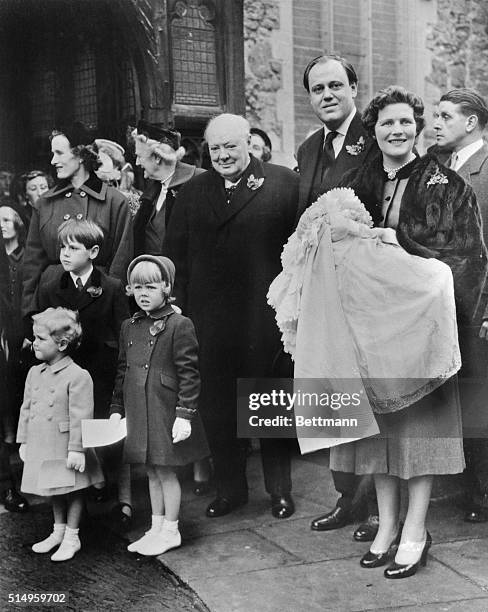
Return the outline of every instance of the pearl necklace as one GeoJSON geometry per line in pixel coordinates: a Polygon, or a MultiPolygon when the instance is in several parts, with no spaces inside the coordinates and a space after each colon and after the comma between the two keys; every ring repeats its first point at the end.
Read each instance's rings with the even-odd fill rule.
{"type": "Polygon", "coordinates": [[[415,155],[412,154],[412,155],[407,162],[396,168],[389,168],[384,165],[383,164],[383,168],[389,180],[395,180],[397,175],[400,170],[406,166],[412,161],[415,159],[415,155]]]}

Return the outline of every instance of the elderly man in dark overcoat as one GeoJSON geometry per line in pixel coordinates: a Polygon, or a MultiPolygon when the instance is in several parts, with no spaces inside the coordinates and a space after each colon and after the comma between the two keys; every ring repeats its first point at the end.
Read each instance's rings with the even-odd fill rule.
{"type": "MultiPolygon", "coordinates": [[[[185,184],[179,191],[167,232],[165,254],[172,258],[176,266],[175,294],[179,305],[195,324],[200,347],[200,362],[202,381],[201,409],[214,461],[217,497],[207,508],[207,517],[221,516],[247,502],[248,492],[246,477],[246,444],[236,436],[237,409],[236,386],[238,378],[272,376],[273,360],[280,347],[280,340],[272,309],[267,305],[266,296],[270,283],[281,270],[280,253],[293,228],[298,198],[298,175],[287,168],[262,162],[249,155],[250,127],[244,117],[224,113],[210,121],[205,132],[213,168],[185,184]]],[[[272,514],[280,519],[289,516],[295,511],[291,494],[290,461],[287,440],[261,439],[261,450],[266,490],[271,496],[272,514]]]]}

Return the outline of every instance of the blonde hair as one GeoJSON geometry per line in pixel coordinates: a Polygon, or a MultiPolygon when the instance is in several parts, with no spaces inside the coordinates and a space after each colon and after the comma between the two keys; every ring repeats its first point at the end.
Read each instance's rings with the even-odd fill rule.
{"type": "Polygon", "coordinates": [[[173,302],[175,298],[171,297],[172,290],[172,286],[168,278],[163,278],[163,274],[160,266],[158,266],[155,262],[147,260],[139,261],[130,272],[129,284],[127,286],[127,291],[128,295],[133,295],[133,290],[132,286],[136,284],[163,283],[162,292],[166,302],[167,303],[173,302]]]}
{"type": "Polygon", "coordinates": [[[66,353],[74,351],[80,344],[82,336],[82,328],[79,319],[79,313],[75,311],[60,307],[54,308],[50,307],[42,312],[31,317],[35,326],[41,326],[47,329],[49,334],[58,345],[65,340],[67,346],[66,353]]]}

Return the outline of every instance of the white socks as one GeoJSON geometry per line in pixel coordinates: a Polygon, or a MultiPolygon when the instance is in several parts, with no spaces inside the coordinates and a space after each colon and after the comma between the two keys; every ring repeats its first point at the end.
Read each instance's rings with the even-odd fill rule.
{"type": "Polygon", "coordinates": [[[45,539],[39,542],[34,544],[32,547],[33,552],[38,553],[47,553],[57,546],[62,543],[65,532],[66,527],[66,523],[58,524],[55,523],[53,527],[53,532],[45,539]]]}
{"type": "Polygon", "coordinates": [[[51,561],[63,561],[71,559],[81,548],[81,544],[78,535],[79,529],[72,529],[67,526],[64,535],[64,537],[58,549],[51,557],[51,561]]]}
{"type": "Polygon", "coordinates": [[[127,550],[130,552],[139,552],[138,548],[141,543],[151,537],[160,532],[163,524],[164,516],[162,515],[152,515],[152,524],[150,530],[145,533],[141,538],[128,545],[127,550]]]}
{"type": "Polygon", "coordinates": [[[127,550],[147,556],[155,556],[160,555],[169,550],[181,546],[181,536],[178,529],[178,521],[170,521],[158,515],[153,515],[152,520],[152,527],[143,537],[129,545],[127,550]]]}

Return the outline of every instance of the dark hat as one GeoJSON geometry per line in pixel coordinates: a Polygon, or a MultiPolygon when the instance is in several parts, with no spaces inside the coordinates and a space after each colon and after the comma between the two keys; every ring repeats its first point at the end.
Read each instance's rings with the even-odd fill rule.
{"type": "Polygon", "coordinates": [[[139,120],[137,127],[137,133],[170,146],[176,151],[180,147],[181,139],[181,135],[179,132],[167,129],[162,124],[150,123],[144,120],[139,120]]]}
{"type": "Polygon", "coordinates": [[[163,280],[167,281],[173,288],[175,276],[175,267],[173,262],[168,257],[144,254],[135,258],[129,265],[127,272],[127,281],[130,285],[130,275],[135,266],[140,262],[145,261],[149,261],[156,264],[161,269],[163,280]]]}
{"type": "Polygon", "coordinates": [[[261,137],[266,146],[268,147],[271,152],[272,149],[272,144],[270,139],[266,132],[259,128],[253,127],[250,130],[250,135],[255,134],[261,137]]]}
{"type": "Polygon", "coordinates": [[[61,126],[54,129],[51,135],[51,139],[59,133],[64,135],[72,148],[81,145],[88,145],[92,143],[96,137],[96,130],[91,126],[87,126],[83,123],[79,121],[77,121],[65,126],[61,126]]]}

